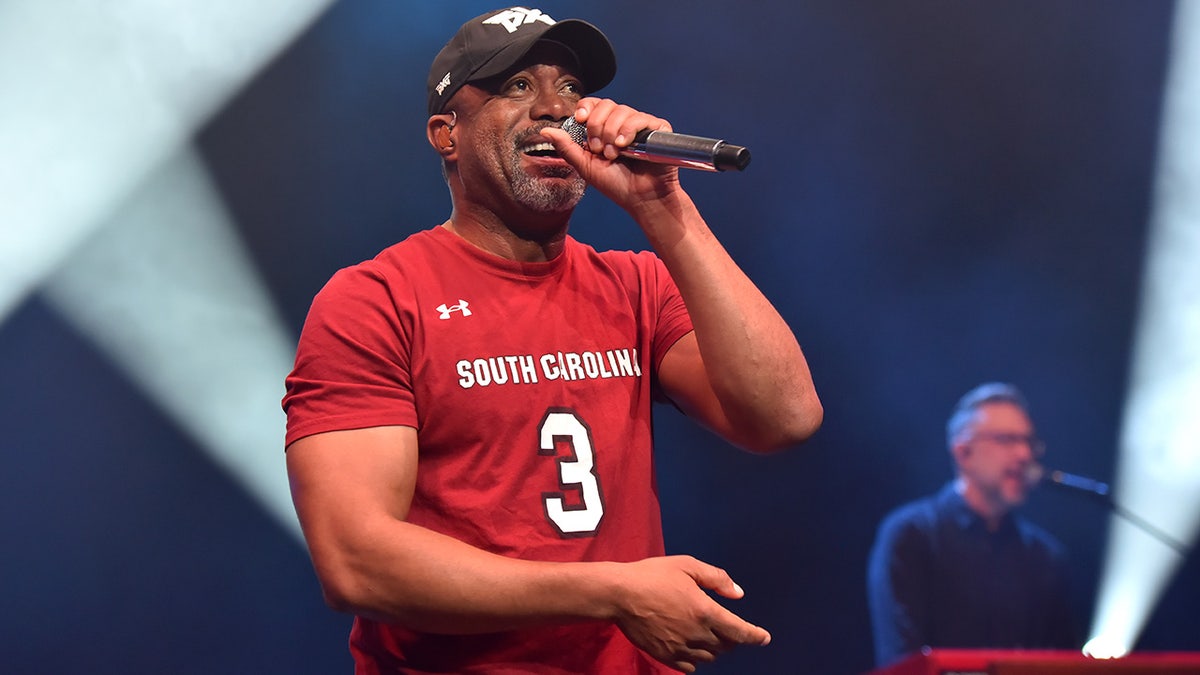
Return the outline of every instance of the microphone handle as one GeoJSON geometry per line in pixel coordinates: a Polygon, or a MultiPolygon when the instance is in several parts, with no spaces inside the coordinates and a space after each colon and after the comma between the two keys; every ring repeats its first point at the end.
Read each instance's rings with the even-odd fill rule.
{"type": "Polygon", "coordinates": [[[724,141],[671,132],[644,130],[636,135],[633,143],[620,154],[645,160],[710,171],[745,170],[751,159],[749,150],[742,146],[729,144],[724,141]]]}
{"type": "MultiPolygon", "coordinates": [[[[621,150],[621,155],[639,160],[709,171],[744,170],[750,161],[750,151],[744,147],[729,144],[725,141],[663,131],[643,130],[636,135],[632,144],[621,150]]],[[[579,124],[572,116],[562,122],[561,128],[569,134],[575,142],[586,147],[587,133],[585,125],[579,124]]]]}

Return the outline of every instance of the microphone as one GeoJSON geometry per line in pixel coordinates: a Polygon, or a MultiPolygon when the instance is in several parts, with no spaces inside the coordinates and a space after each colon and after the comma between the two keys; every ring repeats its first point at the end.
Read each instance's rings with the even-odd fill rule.
{"type": "Polygon", "coordinates": [[[1092,494],[1106,499],[1110,491],[1107,483],[1057,470],[1050,472],[1048,478],[1051,484],[1092,494]]]}
{"type": "Polygon", "coordinates": [[[1057,470],[1047,472],[1041,464],[1030,464],[1026,471],[1026,480],[1031,486],[1044,481],[1052,485],[1071,490],[1082,492],[1106,500],[1109,496],[1109,487],[1107,483],[1057,470]]]}
{"type": "MultiPolygon", "coordinates": [[[[636,135],[632,144],[619,152],[623,156],[650,162],[710,171],[744,170],[751,160],[750,153],[745,147],[729,144],[725,141],[663,131],[643,130],[636,135]]],[[[561,126],[575,142],[582,146],[586,145],[587,137],[586,126],[577,122],[573,116],[566,119],[561,126]]]]}

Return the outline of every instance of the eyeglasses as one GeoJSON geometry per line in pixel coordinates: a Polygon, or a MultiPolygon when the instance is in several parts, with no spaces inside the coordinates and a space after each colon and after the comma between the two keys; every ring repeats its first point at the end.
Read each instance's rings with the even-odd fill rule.
{"type": "Polygon", "coordinates": [[[1044,441],[1034,435],[1002,432],[977,432],[972,436],[973,440],[986,440],[1011,449],[1019,445],[1027,445],[1032,455],[1037,458],[1044,456],[1046,448],[1044,441]]]}

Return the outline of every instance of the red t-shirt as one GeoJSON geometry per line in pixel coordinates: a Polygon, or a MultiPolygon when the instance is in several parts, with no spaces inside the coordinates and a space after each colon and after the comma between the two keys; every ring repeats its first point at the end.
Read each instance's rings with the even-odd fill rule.
{"type": "MultiPolygon", "coordinates": [[[[286,381],[287,443],[320,432],[386,425],[407,425],[418,429],[419,467],[409,521],[504,556],[545,561],[631,561],[664,554],[652,452],[651,404],[656,394],[654,373],[669,347],[692,328],[685,306],[662,263],[651,252],[599,252],[568,237],[562,255],[546,263],[519,263],[488,254],[439,226],[413,235],[367,262],[339,271],[316,297],[302,333],[294,370],[286,381]]],[[[475,636],[428,635],[358,617],[350,638],[359,672],[671,672],[632,646],[618,629],[607,623],[574,624],[475,636]]]]}

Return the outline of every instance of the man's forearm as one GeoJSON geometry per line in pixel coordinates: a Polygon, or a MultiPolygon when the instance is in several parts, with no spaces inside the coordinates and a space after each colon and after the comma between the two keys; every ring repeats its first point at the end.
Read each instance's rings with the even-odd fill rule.
{"type": "Polygon", "coordinates": [[[314,541],[314,559],[327,601],[335,609],[391,623],[398,623],[422,632],[457,634],[492,632],[548,623],[612,618],[616,611],[613,602],[614,563],[556,563],[525,561],[492,554],[427,529],[398,520],[376,535],[357,544],[341,540],[327,549],[314,541]]]}
{"type": "Polygon", "coordinates": [[[678,286],[693,322],[697,339],[712,388],[730,421],[739,427],[756,430],[784,445],[806,439],[820,424],[822,413],[806,360],[791,329],[768,300],[726,252],[685,193],[680,190],[663,199],[643,204],[633,213],[678,286]]]}

